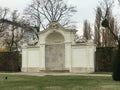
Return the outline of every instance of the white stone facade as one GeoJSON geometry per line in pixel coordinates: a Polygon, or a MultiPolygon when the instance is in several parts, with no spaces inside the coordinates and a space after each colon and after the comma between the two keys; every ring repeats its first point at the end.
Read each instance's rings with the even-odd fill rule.
{"type": "Polygon", "coordinates": [[[95,49],[96,49],[95,45],[91,42],[81,43],[76,43],[75,40],[75,33],[77,32],[76,30],[64,29],[62,26],[55,22],[52,22],[49,27],[49,28],[45,30],[40,32],[39,35],[39,42],[37,46],[33,47],[24,47],[22,50],[22,72],[33,72],[50,71],[67,71],[77,73],[91,73],[95,71],[94,64],[95,49]]]}

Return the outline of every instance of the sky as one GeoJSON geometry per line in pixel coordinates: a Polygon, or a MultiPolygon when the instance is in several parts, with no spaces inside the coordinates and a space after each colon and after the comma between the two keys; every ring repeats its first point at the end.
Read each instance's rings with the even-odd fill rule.
{"type": "MultiPolygon", "coordinates": [[[[91,26],[93,26],[95,19],[95,10],[96,6],[100,3],[98,2],[102,0],[66,0],[68,4],[68,5],[72,5],[76,7],[77,11],[78,12],[74,14],[72,18],[72,21],[76,24],[77,28],[79,30],[78,34],[79,32],[80,34],[83,29],[83,24],[84,20],[88,19],[87,20],[91,23],[91,26]]],[[[23,8],[24,9],[33,1],[31,0],[0,0],[0,6],[3,7],[7,7],[11,9],[9,10],[17,10],[21,13],[23,12],[23,8]]]]}

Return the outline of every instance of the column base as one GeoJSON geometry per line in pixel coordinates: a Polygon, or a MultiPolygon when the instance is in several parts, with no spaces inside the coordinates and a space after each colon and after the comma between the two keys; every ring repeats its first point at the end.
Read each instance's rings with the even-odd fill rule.
{"type": "Polygon", "coordinates": [[[88,67],[72,67],[71,70],[72,73],[91,73],[95,72],[94,68],[92,67],[86,68],[88,67]]]}

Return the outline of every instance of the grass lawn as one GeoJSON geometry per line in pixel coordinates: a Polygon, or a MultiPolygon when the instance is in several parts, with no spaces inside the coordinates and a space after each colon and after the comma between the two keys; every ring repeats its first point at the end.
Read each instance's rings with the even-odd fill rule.
{"type": "Polygon", "coordinates": [[[120,90],[120,82],[113,81],[111,77],[101,77],[85,76],[43,76],[39,77],[35,76],[28,76],[8,75],[4,75],[0,74],[0,90],[120,90]],[[9,79],[5,80],[5,76],[9,77],[7,78],[9,79]]]}

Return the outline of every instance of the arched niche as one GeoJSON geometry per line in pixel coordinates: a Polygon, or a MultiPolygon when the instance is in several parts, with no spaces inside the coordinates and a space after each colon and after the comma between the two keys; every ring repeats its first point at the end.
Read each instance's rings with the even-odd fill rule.
{"type": "Polygon", "coordinates": [[[65,40],[63,35],[58,32],[53,32],[51,33],[47,36],[45,41],[47,45],[48,44],[60,44],[64,43],[65,40]]]}

